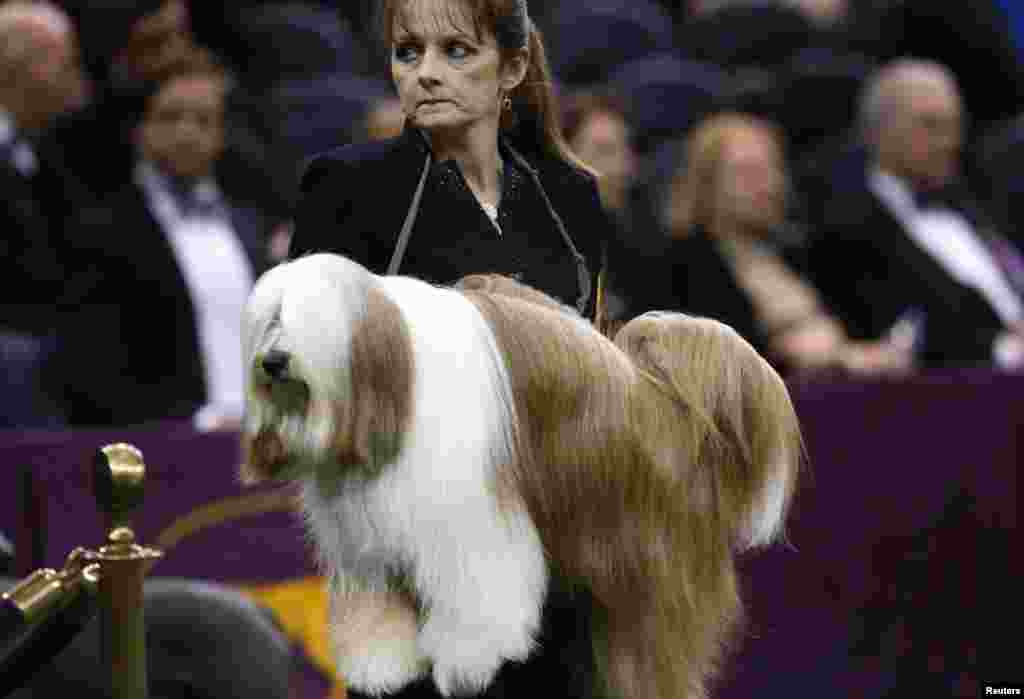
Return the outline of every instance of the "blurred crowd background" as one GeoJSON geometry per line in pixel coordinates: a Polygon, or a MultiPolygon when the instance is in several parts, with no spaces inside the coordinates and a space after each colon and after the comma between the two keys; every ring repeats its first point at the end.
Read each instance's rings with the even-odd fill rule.
{"type": "MultiPolygon", "coordinates": [[[[1024,12],[1011,0],[530,0],[531,15],[545,37],[571,145],[601,176],[601,191],[616,226],[608,251],[607,297],[618,322],[650,309],[680,310],[728,321],[789,377],[825,375],[889,376],[949,367],[984,366],[1013,371],[1024,363],[1024,176],[1015,165],[1024,154],[1024,12]]],[[[301,163],[312,154],[353,141],[394,136],[403,123],[389,80],[387,51],[377,42],[373,0],[295,1],[67,0],[51,3],[0,2],[0,274],[10,283],[0,318],[0,427],[122,426],[171,418],[191,419],[202,430],[238,428],[242,402],[238,314],[256,276],[286,256],[301,163]]]]}

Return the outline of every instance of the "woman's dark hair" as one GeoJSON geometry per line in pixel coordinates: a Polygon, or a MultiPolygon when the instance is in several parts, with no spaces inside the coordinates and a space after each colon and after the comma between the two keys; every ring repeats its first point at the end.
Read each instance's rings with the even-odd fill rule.
{"type": "MultiPolygon", "coordinates": [[[[504,132],[516,131],[529,144],[555,156],[586,172],[591,171],[570,149],[562,133],[561,117],[551,71],[540,31],[529,17],[526,0],[449,0],[452,24],[457,24],[456,9],[460,6],[473,21],[475,34],[479,37],[488,32],[494,34],[504,59],[510,59],[516,52],[527,49],[530,56],[525,78],[509,95],[512,101],[512,110],[503,113],[501,127],[504,132]]],[[[386,49],[391,48],[396,21],[401,21],[403,10],[411,0],[383,0],[378,18],[379,29],[386,49]]]]}

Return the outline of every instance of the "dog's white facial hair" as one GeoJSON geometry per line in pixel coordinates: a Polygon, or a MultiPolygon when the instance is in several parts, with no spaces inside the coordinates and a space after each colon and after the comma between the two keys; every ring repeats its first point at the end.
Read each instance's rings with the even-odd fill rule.
{"type": "Polygon", "coordinates": [[[366,314],[366,296],[373,279],[358,265],[340,257],[318,255],[305,258],[299,268],[292,264],[280,265],[263,274],[252,292],[245,314],[244,356],[247,362],[247,410],[244,426],[246,437],[255,438],[262,432],[270,432],[283,443],[279,447],[290,459],[292,468],[305,467],[306,471],[330,458],[339,421],[338,406],[343,405],[351,383],[351,364],[348,352],[352,345],[352,333],[366,314]],[[289,382],[268,381],[260,360],[272,351],[282,352],[290,356],[287,371],[289,382]],[[303,391],[307,394],[301,399],[282,400],[280,394],[303,391]]]}

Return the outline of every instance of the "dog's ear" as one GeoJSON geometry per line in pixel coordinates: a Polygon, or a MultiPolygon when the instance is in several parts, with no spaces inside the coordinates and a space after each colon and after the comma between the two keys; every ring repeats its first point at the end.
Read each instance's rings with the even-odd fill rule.
{"type": "Polygon", "coordinates": [[[392,459],[401,447],[402,437],[407,430],[412,408],[414,360],[410,335],[400,310],[381,290],[371,287],[367,293],[367,311],[353,333],[351,352],[351,370],[352,394],[350,432],[342,437],[347,430],[339,429],[339,435],[346,444],[339,444],[340,458],[374,469],[392,459]]]}

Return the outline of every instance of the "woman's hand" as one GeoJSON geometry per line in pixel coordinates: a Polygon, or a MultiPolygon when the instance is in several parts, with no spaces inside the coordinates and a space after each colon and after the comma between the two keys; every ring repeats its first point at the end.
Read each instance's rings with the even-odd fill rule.
{"type": "Polygon", "coordinates": [[[902,344],[883,340],[871,342],[859,342],[847,341],[838,356],[838,364],[840,368],[852,374],[867,375],[907,375],[914,369],[913,353],[902,344]]]}
{"type": "Polygon", "coordinates": [[[898,338],[873,341],[853,341],[849,339],[840,324],[832,317],[824,314],[815,317],[776,337],[772,348],[793,369],[800,372],[834,369],[857,375],[905,375],[914,369],[912,347],[898,338]]]}
{"type": "Polygon", "coordinates": [[[846,336],[839,324],[828,315],[817,315],[774,337],[772,351],[796,371],[808,371],[828,368],[836,364],[836,359],[846,342],[846,336]]]}

